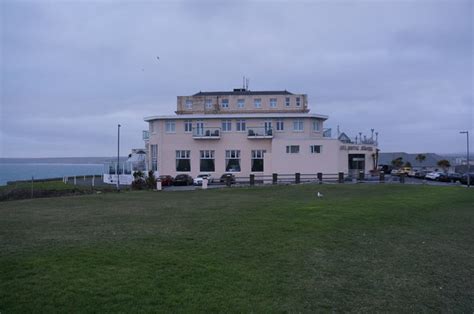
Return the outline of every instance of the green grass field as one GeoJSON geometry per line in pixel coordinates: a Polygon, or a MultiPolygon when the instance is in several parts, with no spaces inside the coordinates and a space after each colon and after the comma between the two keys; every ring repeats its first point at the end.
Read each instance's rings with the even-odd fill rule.
{"type": "Polygon", "coordinates": [[[130,192],[0,202],[0,312],[150,312],[154,311],[215,312],[312,312],[317,311],[474,312],[474,190],[458,187],[391,185],[294,185],[288,186],[189,191],[185,192],[130,192]],[[321,200],[315,197],[317,190],[326,195],[321,200]]]}

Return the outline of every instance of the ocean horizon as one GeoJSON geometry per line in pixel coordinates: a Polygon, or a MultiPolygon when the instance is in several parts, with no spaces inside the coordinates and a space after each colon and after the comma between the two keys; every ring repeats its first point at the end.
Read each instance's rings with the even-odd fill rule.
{"type": "MultiPolygon", "coordinates": [[[[102,175],[104,170],[104,163],[116,160],[112,157],[59,157],[57,158],[0,158],[0,185],[6,185],[7,182],[16,181],[36,179],[40,179],[61,178],[65,176],[102,175]]],[[[125,161],[126,157],[120,157],[121,161],[125,161]]]]}

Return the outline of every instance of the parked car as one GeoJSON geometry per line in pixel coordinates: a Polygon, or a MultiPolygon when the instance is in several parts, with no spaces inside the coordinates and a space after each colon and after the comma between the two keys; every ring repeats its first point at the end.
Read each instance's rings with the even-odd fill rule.
{"type": "Polygon", "coordinates": [[[211,174],[200,174],[195,178],[194,179],[194,185],[202,185],[204,179],[206,178],[208,181],[208,183],[212,183],[214,180],[214,179],[211,174]]]}
{"type": "Polygon", "coordinates": [[[398,169],[392,169],[390,173],[392,175],[398,176],[399,175],[403,173],[404,172],[400,172],[402,171],[398,169]]]}
{"type": "Polygon", "coordinates": [[[406,175],[408,175],[411,171],[412,170],[411,167],[403,167],[399,169],[399,174],[403,174],[402,173],[406,175]]]}
{"type": "Polygon", "coordinates": [[[184,174],[180,174],[176,176],[174,180],[174,185],[192,185],[193,183],[193,179],[190,175],[184,174]]]}
{"type": "Polygon", "coordinates": [[[162,186],[169,186],[173,185],[174,181],[173,177],[169,175],[160,175],[159,178],[162,184],[162,186]]]}
{"type": "Polygon", "coordinates": [[[424,179],[426,175],[427,174],[431,171],[423,170],[417,170],[416,172],[415,170],[414,177],[417,178],[424,179]]]}
{"type": "Polygon", "coordinates": [[[439,177],[441,173],[437,172],[430,172],[425,175],[425,179],[431,180],[435,180],[439,177]]]}
{"type": "Polygon", "coordinates": [[[220,182],[222,183],[226,183],[229,177],[230,180],[230,183],[233,184],[236,182],[235,175],[231,173],[224,173],[220,178],[220,182]]]}
{"type": "Polygon", "coordinates": [[[462,174],[458,173],[449,173],[448,176],[451,182],[455,182],[459,181],[460,182],[462,178],[462,174]]]}
{"type": "Polygon", "coordinates": [[[460,180],[461,183],[463,184],[467,184],[467,179],[469,175],[470,179],[470,184],[473,185],[474,185],[474,172],[470,172],[472,173],[467,173],[463,174],[460,180]]]}
{"type": "Polygon", "coordinates": [[[451,181],[448,174],[446,173],[439,173],[438,177],[435,179],[436,181],[445,182],[451,182],[451,181]]]}

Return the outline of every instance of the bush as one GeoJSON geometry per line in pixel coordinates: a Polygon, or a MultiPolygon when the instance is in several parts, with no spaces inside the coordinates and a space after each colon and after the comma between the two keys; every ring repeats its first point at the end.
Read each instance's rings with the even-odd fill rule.
{"type": "Polygon", "coordinates": [[[149,189],[155,189],[156,187],[157,180],[154,174],[154,171],[150,170],[148,173],[148,177],[146,179],[146,184],[149,189]]]}
{"type": "Polygon", "coordinates": [[[144,176],[143,172],[139,171],[137,171],[133,173],[134,179],[131,186],[133,190],[140,190],[146,188],[147,185],[143,177],[145,177],[144,176]]]}

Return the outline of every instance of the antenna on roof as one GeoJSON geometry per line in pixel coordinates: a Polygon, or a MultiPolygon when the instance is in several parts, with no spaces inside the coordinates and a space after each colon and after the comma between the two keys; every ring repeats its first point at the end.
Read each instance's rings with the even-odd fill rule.
{"type": "Polygon", "coordinates": [[[245,76],[243,76],[243,84],[242,88],[245,89],[245,76]]]}
{"type": "Polygon", "coordinates": [[[245,80],[246,84],[245,89],[248,90],[249,82],[249,78],[246,78],[245,80]]]}

